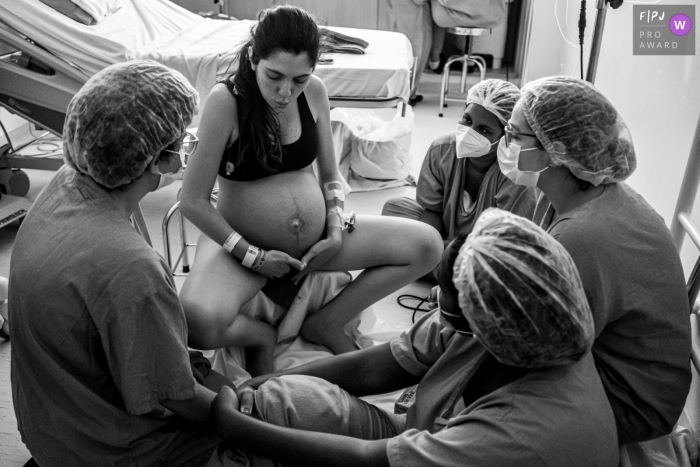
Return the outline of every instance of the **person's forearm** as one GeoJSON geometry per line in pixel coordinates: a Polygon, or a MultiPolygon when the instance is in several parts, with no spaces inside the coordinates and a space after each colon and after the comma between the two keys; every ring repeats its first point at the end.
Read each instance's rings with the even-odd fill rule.
{"type": "Polygon", "coordinates": [[[221,245],[224,243],[233,230],[220,213],[211,204],[210,200],[187,200],[183,194],[183,199],[181,200],[180,209],[183,215],[197,227],[205,235],[221,245]]]}
{"type": "Polygon", "coordinates": [[[367,441],[344,436],[298,430],[271,425],[242,414],[236,410],[227,407],[212,413],[212,420],[225,444],[242,448],[256,455],[269,458],[290,466],[380,467],[389,466],[386,450],[387,440],[367,441]]]}
{"type": "Polygon", "coordinates": [[[209,421],[211,403],[217,394],[196,382],[195,389],[195,396],[189,399],[183,400],[179,400],[165,399],[159,403],[176,414],[186,419],[193,421],[209,421]]]}
{"type": "Polygon", "coordinates": [[[409,373],[397,363],[390,349],[390,344],[387,343],[367,349],[335,356],[313,362],[308,364],[256,378],[251,381],[253,386],[257,387],[272,377],[294,374],[319,377],[337,385],[351,394],[358,396],[386,393],[412,386],[420,382],[420,378],[409,373]]]}

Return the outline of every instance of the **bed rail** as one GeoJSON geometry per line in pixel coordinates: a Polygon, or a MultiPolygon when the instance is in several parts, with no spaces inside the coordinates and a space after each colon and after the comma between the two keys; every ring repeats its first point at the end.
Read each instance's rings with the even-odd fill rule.
{"type": "Polygon", "coordinates": [[[56,56],[50,52],[32,42],[30,38],[26,38],[22,35],[1,21],[0,22],[0,41],[18,49],[39,60],[54,69],[61,72],[75,80],[84,84],[90,76],[76,66],[56,56]]]}
{"type": "MultiPolygon", "coordinates": [[[[700,115],[693,136],[693,140],[682,183],[676,206],[670,227],[671,233],[676,244],[677,249],[680,253],[687,228],[694,225],[690,219],[695,200],[700,182],[700,115]]],[[[698,229],[695,227],[692,234],[688,231],[691,237],[698,237],[698,229]]],[[[695,242],[697,247],[700,249],[700,244],[695,242]]]]}
{"type": "MultiPolygon", "coordinates": [[[[699,117],[693,137],[692,144],[674,214],[671,223],[670,229],[679,254],[686,234],[690,237],[696,247],[700,250],[700,230],[691,217],[693,207],[700,183],[700,115],[699,117]]],[[[691,309],[692,349],[691,359],[696,371],[700,374],[700,330],[698,320],[698,311],[695,306],[700,288],[700,259],[699,257],[687,281],[687,290],[691,309]]]]}

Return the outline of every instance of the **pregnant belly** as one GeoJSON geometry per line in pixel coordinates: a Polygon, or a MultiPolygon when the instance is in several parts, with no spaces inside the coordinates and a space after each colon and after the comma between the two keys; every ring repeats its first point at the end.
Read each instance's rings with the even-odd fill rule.
{"type": "Polygon", "coordinates": [[[315,243],[321,238],[325,225],[325,202],[317,180],[311,171],[303,169],[274,175],[250,182],[236,182],[219,178],[219,198],[217,208],[232,227],[247,241],[253,245],[269,250],[283,251],[299,259],[315,243]]]}

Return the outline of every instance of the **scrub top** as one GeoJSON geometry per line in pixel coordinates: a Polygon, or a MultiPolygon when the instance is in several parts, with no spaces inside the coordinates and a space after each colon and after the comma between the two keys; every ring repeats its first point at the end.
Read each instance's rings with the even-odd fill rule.
{"type": "Polygon", "coordinates": [[[387,450],[390,464],[397,467],[428,466],[504,465],[562,467],[618,466],[618,448],[614,417],[590,354],[574,364],[529,371],[522,377],[478,399],[461,411],[457,404],[465,387],[489,353],[472,337],[458,335],[441,323],[438,309],[425,315],[413,327],[391,342],[391,350],[398,363],[409,372],[422,378],[417,390],[415,403],[408,410],[405,432],[389,440],[387,450]]]}
{"type": "Polygon", "coordinates": [[[446,240],[453,240],[457,235],[470,233],[479,215],[488,208],[495,207],[508,211],[531,220],[536,205],[537,197],[537,189],[516,185],[501,173],[497,161],[489,168],[479,189],[477,199],[472,206],[465,206],[465,185],[467,177],[467,158],[457,159],[455,133],[453,132],[437,138],[431,145],[423,162],[417,186],[416,200],[423,208],[441,214],[447,235],[446,240]]]}
{"type": "Polygon", "coordinates": [[[195,381],[190,366],[187,348],[187,326],[170,271],[164,261],[135,230],[107,192],[88,177],[64,165],[37,199],[18,232],[11,259],[10,290],[10,318],[12,323],[11,376],[14,407],[22,439],[40,466],[127,466],[178,465],[196,452],[196,444],[179,459],[168,459],[168,454],[187,441],[203,445],[208,437],[213,451],[215,442],[205,426],[193,430],[194,424],[179,417],[163,417],[164,409],[158,402],[164,399],[189,399],[195,395],[195,381]]]}
{"type": "Polygon", "coordinates": [[[592,352],[615,415],[620,443],[637,442],[658,437],[670,432],[680,416],[690,387],[691,375],[690,363],[691,343],[688,299],[682,266],[670,233],[663,220],[644,199],[625,183],[606,184],[602,195],[571,212],[558,217],[544,196],[540,199],[535,220],[566,248],[576,264],[593,314],[597,336],[592,352]]]}

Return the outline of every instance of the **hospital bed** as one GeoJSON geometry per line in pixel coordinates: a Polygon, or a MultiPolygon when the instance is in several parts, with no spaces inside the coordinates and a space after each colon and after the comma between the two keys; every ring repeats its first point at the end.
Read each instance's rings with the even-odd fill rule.
{"type": "MultiPolygon", "coordinates": [[[[109,65],[133,59],[153,59],[183,73],[200,93],[202,108],[210,90],[216,82],[236,68],[235,54],[248,37],[254,20],[226,21],[203,18],[166,0],[126,0],[121,8],[95,25],[87,26],[65,16],[38,0],[0,0],[0,45],[5,45],[13,51],[0,57],[0,105],[58,135],[62,132],[65,110],[71,98],[92,75],[109,65]]],[[[333,63],[316,65],[315,73],[325,82],[332,107],[393,107],[408,100],[410,92],[410,78],[414,61],[410,43],[404,35],[392,32],[346,28],[328,28],[366,40],[369,44],[364,54],[330,54],[333,63]]],[[[28,157],[9,157],[12,167],[54,169],[61,165],[61,160],[33,160],[28,157]]]]}

